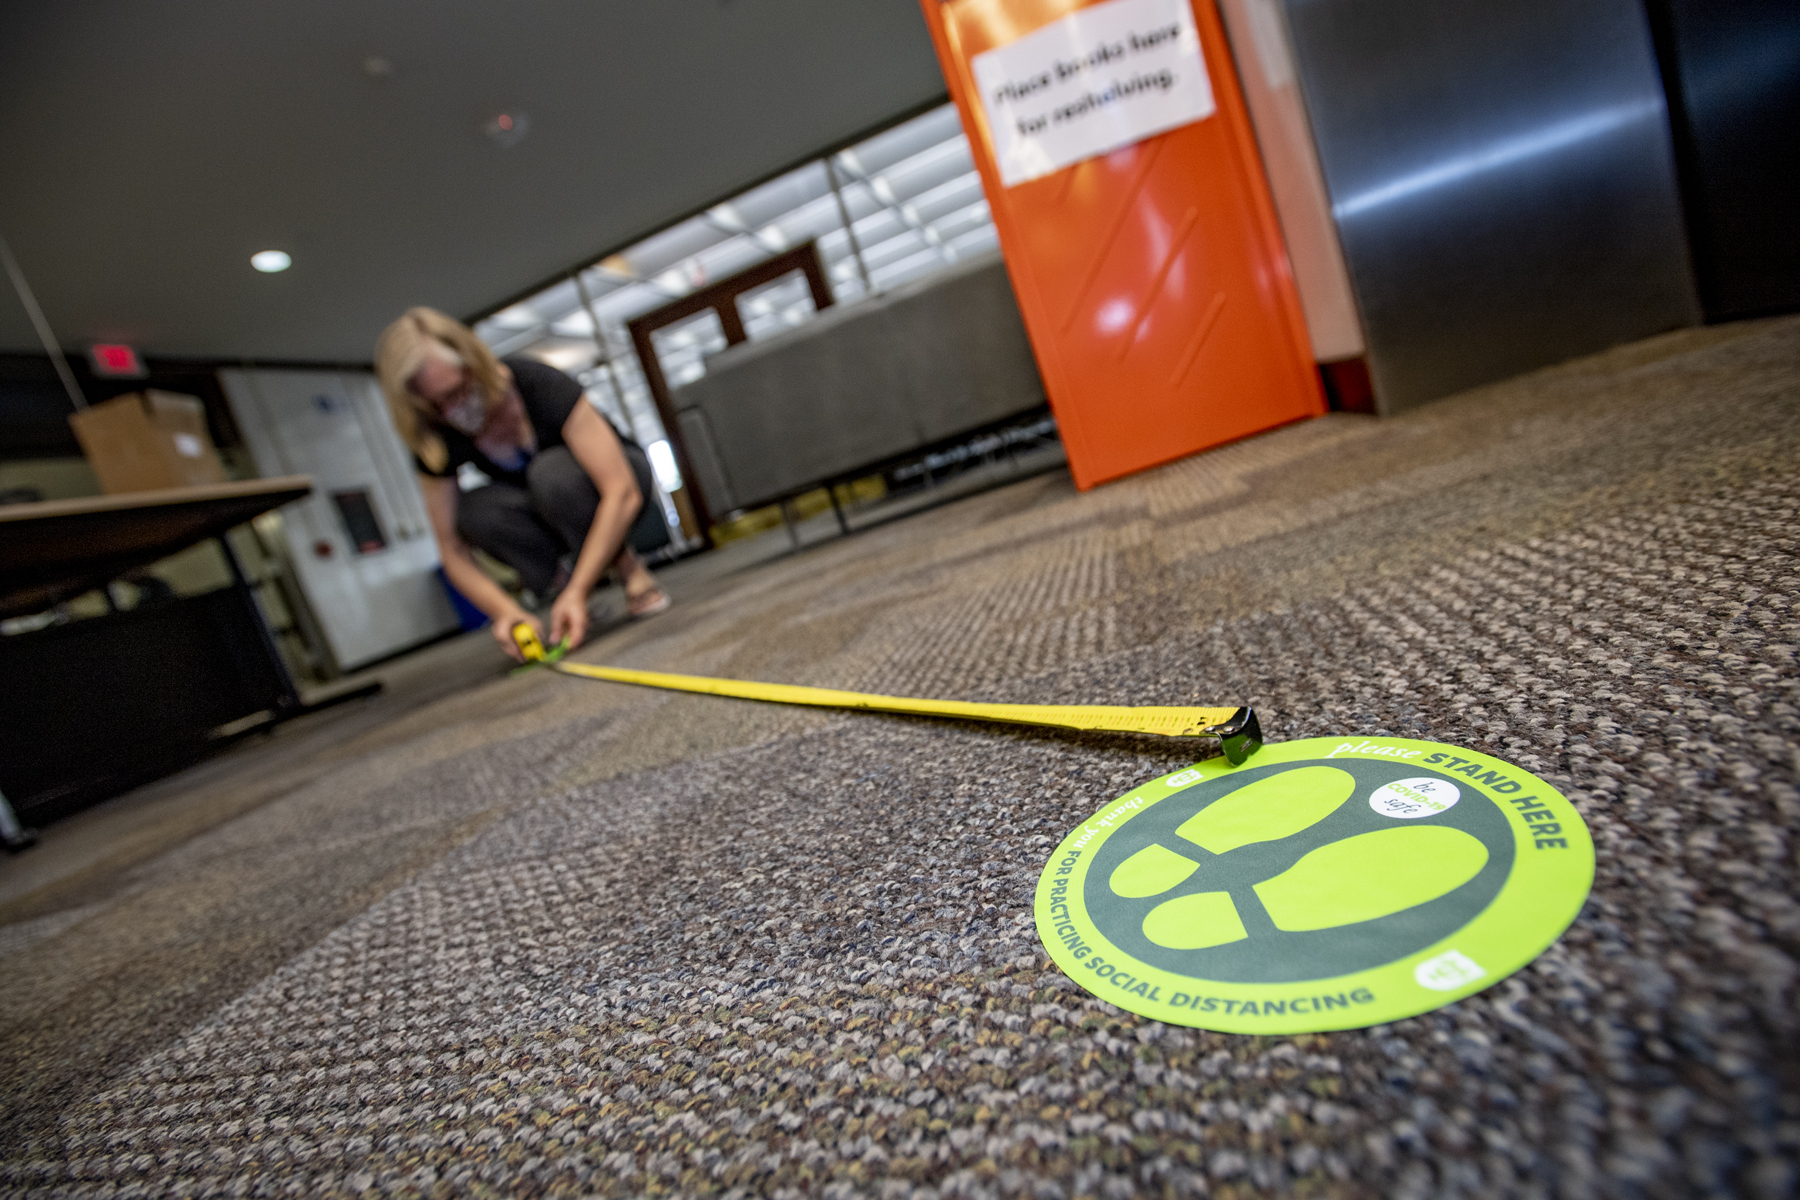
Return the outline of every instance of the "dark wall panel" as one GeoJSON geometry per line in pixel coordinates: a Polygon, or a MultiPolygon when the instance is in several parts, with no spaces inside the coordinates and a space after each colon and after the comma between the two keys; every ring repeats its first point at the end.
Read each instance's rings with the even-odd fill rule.
{"type": "Polygon", "coordinates": [[[155,777],[207,749],[214,729],[250,714],[280,708],[286,687],[261,644],[251,600],[239,589],[229,588],[155,604],[0,639],[0,731],[0,788],[21,814],[40,820],[155,777]]]}
{"type": "MultiPolygon", "coordinates": [[[[67,421],[75,409],[49,358],[40,354],[0,354],[0,460],[79,455],[83,453],[67,421]]],[[[133,379],[95,377],[85,355],[69,355],[68,364],[85,401],[93,405],[126,393],[157,389],[198,397],[205,406],[210,434],[216,446],[229,449],[242,441],[211,363],[146,360],[147,376],[133,379]]]]}
{"type": "Polygon", "coordinates": [[[1515,0],[1285,0],[1305,97],[1369,341],[1370,366],[1383,412],[1404,409],[1466,388],[1698,320],[1663,93],[1647,21],[1636,0],[1515,0]]]}
{"type": "Polygon", "coordinates": [[[1795,0],[1650,0],[1649,6],[1668,90],[1697,277],[1708,320],[1718,321],[1800,309],[1800,3],[1795,0]]]}

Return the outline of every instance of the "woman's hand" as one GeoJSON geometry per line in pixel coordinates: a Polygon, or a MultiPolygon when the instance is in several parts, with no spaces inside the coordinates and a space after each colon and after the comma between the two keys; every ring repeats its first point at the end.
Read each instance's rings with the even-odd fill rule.
{"type": "Polygon", "coordinates": [[[451,584],[491,619],[491,634],[510,658],[523,663],[523,656],[512,636],[513,627],[522,622],[531,627],[543,641],[543,626],[482,571],[457,532],[457,510],[460,493],[454,478],[421,475],[420,484],[443,569],[451,584]]]}
{"type": "Polygon", "coordinates": [[[577,647],[584,641],[589,622],[586,591],[571,584],[558,595],[551,608],[551,636],[549,645],[559,644],[566,640],[570,649],[577,647]]]}
{"type": "Polygon", "coordinates": [[[542,643],[544,639],[544,630],[540,621],[522,609],[517,609],[512,613],[493,620],[490,627],[492,635],[510,657],[516,661],[524,663],[524,657],[512,635],[512,631],[515,626],[522,623],[532,628],[542,643]]]}

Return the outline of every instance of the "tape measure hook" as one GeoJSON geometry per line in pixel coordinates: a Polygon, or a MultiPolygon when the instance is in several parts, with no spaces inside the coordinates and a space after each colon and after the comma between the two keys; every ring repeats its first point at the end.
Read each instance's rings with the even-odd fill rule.
{"type": "Polygon", "coordinates": [[[1228,721],[1210,731],[1220,739],[1224,755],[1229,763],[1234,766],[1241,765],[1263,747],[1263,736],[1257,716],[1253,708],[1247,706],[1238,709],[1228,721]]]}

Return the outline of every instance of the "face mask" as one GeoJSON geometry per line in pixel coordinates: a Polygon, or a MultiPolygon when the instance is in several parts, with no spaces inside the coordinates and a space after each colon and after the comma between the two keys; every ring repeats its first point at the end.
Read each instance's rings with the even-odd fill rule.
{"type": "Polygon", "coordinates": [[[484,394],[478,385],[470,385],[454,403],[441,410],[441,416],[446,424],[468,436],[473,436],[481,431],[486,422],[487,416],[484,394]]]}

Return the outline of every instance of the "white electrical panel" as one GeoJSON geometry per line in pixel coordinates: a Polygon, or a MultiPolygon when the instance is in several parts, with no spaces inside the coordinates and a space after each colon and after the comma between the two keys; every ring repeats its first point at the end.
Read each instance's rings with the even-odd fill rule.
{"type": "Polygon", "coordinates": [[[365,372],[227,368],[218,374],[257,470],[264,476],[307,474],[316,481],[313,495],[283,509],[283,526],[295,574],[341,670],[348,671],[406,649],[458,627],[458,620],[436,572],[439,559],[411,458],[394,429],[375,378],[365,372]]]}

